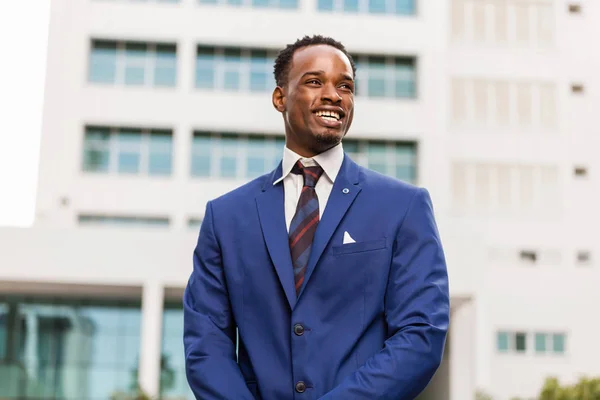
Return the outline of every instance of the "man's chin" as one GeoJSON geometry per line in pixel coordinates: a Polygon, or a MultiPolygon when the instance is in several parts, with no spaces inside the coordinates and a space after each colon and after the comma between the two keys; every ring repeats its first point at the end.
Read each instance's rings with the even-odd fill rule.
{"type": "Polygon", "coordinates": [[[319,145],[328,148],[330,148],[340,143],[344,135],[343,135],[341,131],[332,131],[334,132],[329,132],[317,133],[315,136],[319,145]]]}

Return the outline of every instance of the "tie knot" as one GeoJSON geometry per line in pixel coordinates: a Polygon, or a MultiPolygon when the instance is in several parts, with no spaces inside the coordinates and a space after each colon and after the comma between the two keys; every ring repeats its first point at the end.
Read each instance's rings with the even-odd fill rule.
{"type": "Polygon", "coordinates": [[[322,167],[318,165],[314,166],[307,167],[302,164],[299,159],[294,166],[291,172],[299,175],[303,175],[304,179],[304,186],[310,187],[314,188],[317,182],[321,176],[323,172],[322,167]]]}

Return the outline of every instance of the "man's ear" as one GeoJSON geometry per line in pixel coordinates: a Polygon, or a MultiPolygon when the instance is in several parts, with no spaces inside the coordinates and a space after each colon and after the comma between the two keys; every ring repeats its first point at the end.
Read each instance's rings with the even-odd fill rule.
{"type": "Polygon", "coordinates": [[[272,96],[272,102],[275,109],[282,113],[285,111],[286,96],[285,95],[283,88],[279,86],[277,86],[274,90],[272,96]]]}

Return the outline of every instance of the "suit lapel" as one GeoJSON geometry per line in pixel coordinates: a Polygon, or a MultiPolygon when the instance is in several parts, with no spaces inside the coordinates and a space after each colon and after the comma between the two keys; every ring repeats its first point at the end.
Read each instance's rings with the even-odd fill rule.
{"type": "Polygon", "coordinates": [[[305,273],[304,283],[298,296],[301,296],[324,250],[327,246],[332,236],[342,219],[357,196],[361,189],[359,185],[359,170],[358,165],[345,155],[344,160],[334,184],[321,220],[318,225],[313,242],[311,253],[305,273]]]}
{"type": "Polygon", "coordinates": [[[297,300],[295,288],[292,263],[285,220],[284,197],[284,193],[283,182],[273,186],[274,181],[282,175],[282,166],[280,164],[270,177],[267,178],[261,193],[256,199],[259,218],[264,238],[272,261],[274,265],[290,306],[293,310],[297,300]]]}

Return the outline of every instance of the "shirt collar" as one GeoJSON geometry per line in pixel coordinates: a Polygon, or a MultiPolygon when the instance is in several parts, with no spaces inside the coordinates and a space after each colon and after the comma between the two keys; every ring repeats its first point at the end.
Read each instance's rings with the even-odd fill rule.
{"type": "Polygon", "coordinates": [[[324,173],[331,182],[334,183],[343,162],[344,156],[343,148],[341,142],[339,144],[326,151],[311,158],[305,158],[286,147],[284,148],[282,166],[282,176],[272,184],[275,185],[283,180],[290,172],[298,160],[301,160],[302,164],[306,166],[314,165],[315,162],[323,168],[324,173]]]}

